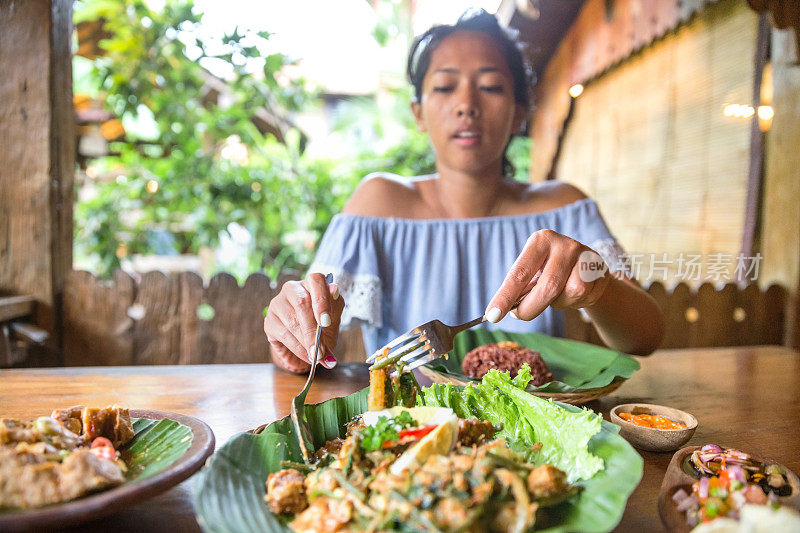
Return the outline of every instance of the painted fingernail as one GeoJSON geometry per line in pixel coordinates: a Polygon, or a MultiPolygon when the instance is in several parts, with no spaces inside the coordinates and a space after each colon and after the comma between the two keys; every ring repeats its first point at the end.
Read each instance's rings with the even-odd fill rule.
{"type": "Polygon", "coordinates": [[[336,359],[331,355],[327,355],[324,359],[322,363],[326,368],[331,369],[335,367],[337,363],[336,359]]]}
{"type": "Polygon", "coordinates": [[[307,362],[311,363],[313,361],[314,357],[314,346],[307,348],[308,360],[307,362]]]}
{"type": "Polygon", "coordinates": [[[497,307],[492,307],[487,311],[485,315],[486,319],[490,322],[495,323],[499,320],[501,314],[501,310],[497,307]]]}
{"type": "Polygon", "coordinates": [[[516,310],[512,310],[508,312],[510,313],[509,314],[513,316],[514,318],[519,320],[519,318],[516,312],[516,310]]]}
{"type": "Polygon", "coordinates": [[[323,327],[329,327],[331,324],[331,318],[329,314],[327,313],[322,313],[320,317],[320,325],[323,327]]]}
{"type": "Polygon", "coordinates": [[[337,286],[334,291],[333,295],[332,296],[333,300],[338,300],[339,296],[339,290],[338,286],[337,286]]]}

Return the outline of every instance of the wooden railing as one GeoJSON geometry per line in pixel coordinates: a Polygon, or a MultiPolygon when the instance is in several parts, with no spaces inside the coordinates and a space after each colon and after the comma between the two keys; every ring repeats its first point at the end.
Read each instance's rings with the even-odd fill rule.
{"type": "MultiPolygon", "coordinates": [[[[772,285],[763,290],[756,285],[742,287],[730,282],[719,289],[707,282],[694,289],[683,283],[668,288],[657,281],[646,287],[647,292],[656,300],[665,315],[665,335],[660,348],[671,348],[712,347],[775,344],[785,344],[786,317],[788,301],[787,291],[779,285],[772,285]]],[[[565,313],[566,337],[603,345],[594,327],[580,311],[569,310],[565,313]]]]}
{"type": "Polygon", "coordinates": [[[0,297],[0,368],[10,367],[25,362],[28,357],[30,347],[43,345],[48,338],[47,332],[31,323],[36,303],[32,296],[19,295],[0,297]]]}
{"type": "MultiPolygon", "coordinates": [[[[282,275],[274,283],[264,274],[251,274],[242,287],[230,274],[216,274],[206,285],[200,276],[190,272],[168,275],[158,272],[149,272],[137,279],[121,271],[116,272],[112,280],[99,280],[88,272],[73,271],[68,278],[65,294],[65,314],[64,363],[69,366],[78,365],[200,364],[211,363],[253,363],[270,361],[269,348],[263,330],[263,310],[285,281],[300,278],[295,275],[282,275]]],[[[337,353],[364,353],[359,331],[342,333],[337,353]]]]}
{"type": "MultiPolygon", "coordinates": [[[[197,273],[166,274],[151,271],[138,279],[119,271],[111,281],[99,280],[87,272],[73,271],[68,278],[65,299],[65,338],[64,361],[66,365],[110,365],[244,363],[266,362],[270,360],[269,347],[263,332],[263,309],[287,279],[299,279],[293,275],[282,276],[274,283],[264,274],[252,274],[241,287],[230,274],[216,274],[206,286],[197,273]]],[[[783,288],[775,285],[763,290],[754,285],[743,288],[730,284],[718,290],[706,283],[694,291],[683,283],[669,289],[657,282],[646,288],[660,304],[666,315],[666,335],[662,348],[722,346],[783,343],[787,295],[783,288]]],[[[601,343],[592,325],[576,310],[566,313],[567,337],[590,342],[601,343]]],[[[363,360],[363,345],[359,330],[342,331],[337,351],[342,361],[345,353],[350,360],[363,360]]]]}

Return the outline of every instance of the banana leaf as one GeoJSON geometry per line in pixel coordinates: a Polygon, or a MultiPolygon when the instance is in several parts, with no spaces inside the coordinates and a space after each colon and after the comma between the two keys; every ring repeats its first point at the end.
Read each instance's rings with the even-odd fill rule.
{"type": "Polygon", "coordinates": [[[447,358],[440,358],[428,364],[431,369],[460,380],[467,381],[473,380],[464,375],[461,368],[462,361],[469,351],[481,345],[503,341],[512,341],[522,346],[539,352],[556,380],[537,387],[530,386],[526,389],[530,392],[557,393],[581,392],[606,386],[616,379],[628,379],[641,365],[630,355],[600,346],[573,340],[552,337],[538,333],[517,333],[478,328],[462,332],[454,338],[454,349],[449,353],[447,358]]]}
{"type": "MultiPolygon", "coordinates": [[[[263,500],[267,475],[281,469],[280,462],[284,460],[302,461],[290,421],[287,417],[271,424],[260,434],[241,433],[231,438],[212,458],[210,465],[199,474],[195,485],[194,505],[199,523],[206,532],[290,532],[285,520],[272,514],[263,500]]],[[[627,499],[641,479],[643,468],[642,459],[625,440],[618,435],[619,427],[603,421],[601,431],[588,442],[590,451],[604,460],[605,468],[590,479],[580,483],[584,489],[576,499],[550,509],[537,525],[551,532],[581,531],[592,532],[608,531],[614,528],[621,518],[627,499]]],[[[345,434],[345,424],[367,409],[367,388],[343,398],[336,398],[306,408],[316,447],[331,438],[345,434]]],[[[576,412],[579,408],[559,403],[565,409],[576,412]]]]}
{"type": "Polygon", "coordinates": [[[191,445],[193,438],[191,428],[170,419],[153,420],[144,418],[131,418],[135,436],[121,451],[129,467],[126,477],[128,480],[143,479],[162,471],[184,455],[191,445]]]}

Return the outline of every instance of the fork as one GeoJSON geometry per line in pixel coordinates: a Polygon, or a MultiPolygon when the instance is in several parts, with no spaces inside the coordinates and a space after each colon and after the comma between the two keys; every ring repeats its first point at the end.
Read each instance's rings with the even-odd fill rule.
{"type": "MultiPolygon", "coordinates": [[[[311,384],[314,378],[316,368],[319,358],[319,354],[322,326],[317,327],[311,366],[307,380],[303,389],[292,400],[290,415],[297,437],[304,463],[309,465],[309,449],[313,451],[314,447],[310,429],[304,415],[305,399],[311,384]]],[[[328,273],[326,277],[326,283],[329,284],[333,282],[332,274],[328,273]]]]}
{"type": "MultiPolygon", "coordinates": [[[[454,345],[453,338],[460,332],[486,321],[485,315],[465,323],[454,326],[449,326],[438,320],[433,320],[416,327],[387,344],[367,358],[366,363],[375,363],[369,368],[372,370],[385,367],[393,364],[402,363],[404,371],[412,370],[441,356],[453,349],[454,345]]],[[[397,368],[391,374],[397,374],[397,368]]]]}
{"type": "MultiPolygon", "coordinates": [[[[458,333],[471,328],[486,321],[486,317],[482,316],[465,323],[454,326],[449,326],[438,320],[433,320],[416,327],[385,345],[367,358],[366,363],[371,364],[370,370],[379,369],[394,364],[401,363],[403,371],[409,371],[430,362],[454,349],[454,338],[458,333]]],[[[515,301],[510,310],[514,310],[528,293],[526,292],[515,301]]],[[[396,367],[390,375],[397,375],[398,371],[396,367]]]]}

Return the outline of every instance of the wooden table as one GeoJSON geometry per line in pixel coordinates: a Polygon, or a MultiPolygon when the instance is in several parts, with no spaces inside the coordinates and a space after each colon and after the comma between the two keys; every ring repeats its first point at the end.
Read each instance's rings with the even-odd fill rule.
{"type": "MultiPolygon", "coordinates": [[[[611,396],[587,404],[608,419],[609,410],[620,403],[643,402],[667,405],[690,412],[699,419],[699,427],[689,445],[715,443],[757,453],[778,460],[796,472],[800,472],[800,353],[779,346],[659,351],[651,357],[641,359],[642,369],[611,396]]],[[[130,407],[178,412],[198,417],[208,423],[215,433],[218,447],[234,434],[289,414],[291,397],[303,387],[305,377],[291,375],[266,365],[232,365],[149,367],[106,367],[10,370],[0,371],[0,416],[27,418],[47,414],[54,408],[80,404],[98,406],[115,403],[130,407]]],[[[156,498],[80,528],[84,531],[198,531],[191,503],[192,479],[156,498]]],[[[656,505],[658,490],[672,454],[641,452],[644,459],[644,478],[630,498],[618,531],[652,531],[661,528],[656,505]]],[[[350,393],[367,385],[365,365],[343,365],[333,371],[321,370],[307,398],[312,402],[350,393]]]]}

